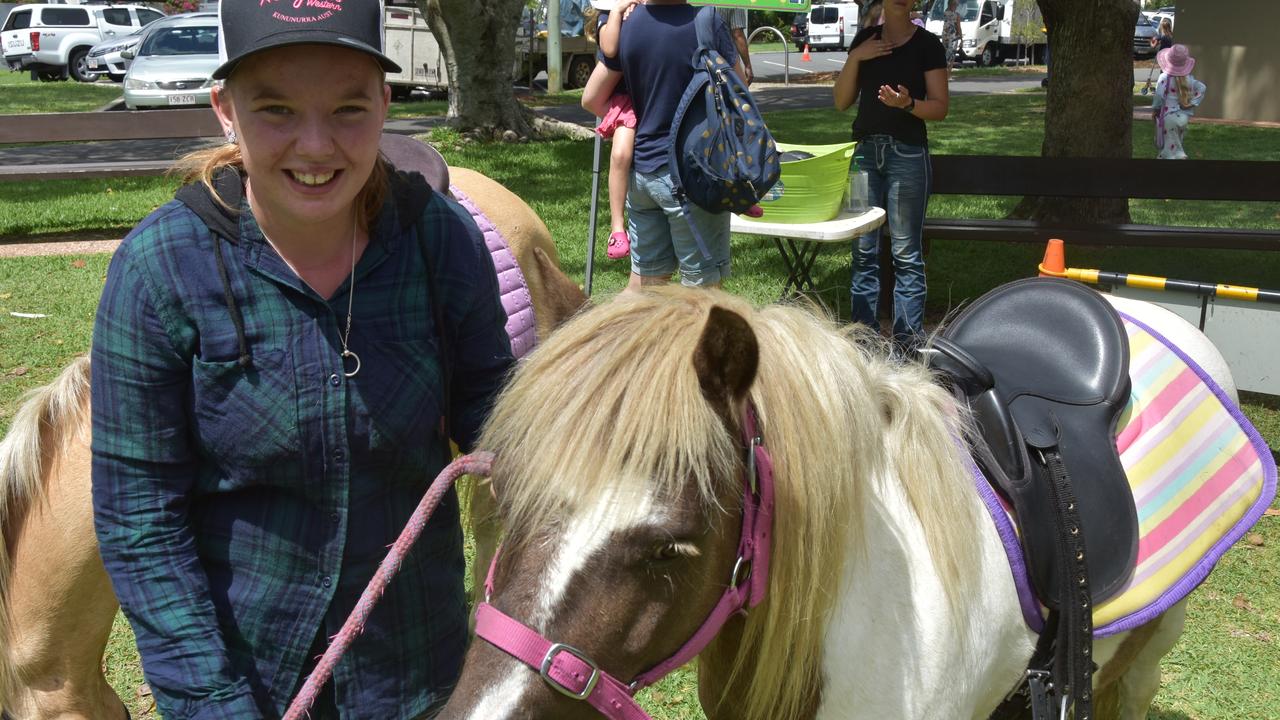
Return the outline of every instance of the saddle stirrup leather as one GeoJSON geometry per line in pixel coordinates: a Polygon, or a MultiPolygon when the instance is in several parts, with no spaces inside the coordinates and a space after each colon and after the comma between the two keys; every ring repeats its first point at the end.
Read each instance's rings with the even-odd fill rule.
{"type": "Polygon", "coordinates": [[[1062,717],[1073,706],[1077,720],[1091,717],[1093,606],[1121,589],[1132,574],[1137,552],[1138,523],[1128,481],[1115,448],[1114,428],[1130,397],[1127,336],[1119,315],[1098,293],[1074,282],[1036,277],[1007,284],[978,299],[922,351],[923,358],[948,381],[959,400],[968,406],[975,423],[974,460],[1015,510],[1026,561],[1039,599],[1051,612],[1023,681],[991,717],[1016,718],[1029,707],[1036,720],[1062,717]]]}

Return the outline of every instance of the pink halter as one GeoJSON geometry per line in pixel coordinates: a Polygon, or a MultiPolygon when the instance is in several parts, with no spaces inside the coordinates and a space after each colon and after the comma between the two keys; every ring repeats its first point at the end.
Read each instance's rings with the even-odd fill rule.
{"type": "MultiPolygon", "coordinates": [[[[743,433],[749,448],[747,473],[744,478],[743,520],[737,559],[724,593],[701,627],[674,655],[625,684],[604,671],[581,651],[564,644],[554,643],[485,602],[479,604],[476,611],[476,635],[536,670],[553,689],[574,699],[584,700],[611,720],[651,720],[649,715],[634,701],[633,695],[694,658],[708,645],[731,616],[757,606],[765,598],[768,583],[774,492],[772,460],[758,431],[755,409],[749,405],[745,414],[743,433]]],[[[492,592],[496,555],[486,581],[486,600],[492,592]]]]}

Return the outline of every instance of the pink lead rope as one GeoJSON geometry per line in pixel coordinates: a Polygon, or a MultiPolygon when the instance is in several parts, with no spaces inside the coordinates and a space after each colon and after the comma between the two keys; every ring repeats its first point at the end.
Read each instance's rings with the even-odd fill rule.
{"type": "MultiPolygon", "coordinates": [[[[759,432],[754,407],[748,406],[742,431],[748,448],[748,469],[744,476],[743,520],[738,555],[727,589],[701,627],[673,656],[626,684],[607,674],[581,652],[568,645],[554,643],[485,602],[477,607],[476,634],[534,669],[558,692],[588,703],[612,720],[652,720],[633,698],[633,694],[693,659],[713,639],[731,615],[757,606],[765,597],[768,585],[774,493],[772,461],[759,432]]],[[[341,657],[361,632],[371,612],[445,493],[461,475],[490,476],[494,455],[485,451],[457,458],[437,476],[358,601],[354,609],[283,716],[283,720],[303,720],[341,657]]],[[[486,598],[492,591],[495,557],[486,582],[486,598]]]]}
{"type": "Polygon", "coordinates": [[[350,615],[323,655],[284,715],[284,720],[301,720],[313,705],[318,694],[330,677],[338,661],[362,630],[368,618],[390,581],[397,573],[406,554],[420,535],[428,520],[445,494],[460,475],[489,476],[494,455],[487,452],[478,452],[457,458],[442,471],[432,483],[404,529],[384,559],[350,615]]]}

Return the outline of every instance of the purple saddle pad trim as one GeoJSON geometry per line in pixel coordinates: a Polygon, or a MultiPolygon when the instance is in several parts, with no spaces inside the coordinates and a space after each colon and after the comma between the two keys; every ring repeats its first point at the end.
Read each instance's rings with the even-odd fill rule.
{"type": "MultiPolygon", "coordinates": [[[[1263,490],[1258,501],[1233,528],[1229,531],[1176,583],[1147,607],[1094,629],[1094,637],[1104,637],[1130,631],[1155,619],[1184,598],[1206,578],[1217,562],[1262,516],[1276,492],[1277,472],[1266,443],[1237,405],[1202,367],[1157,331],[1131,316],[1121,313],[1123,319],[1143,329],[1178,356],[1191,369],[1222,403],[1244,432],[1264,464],[1263,490]]],[[[971,464],[976,489],[993,520],[1009,562],[1024,619],[1031,630],[1037,633],[1043,631],[1044,623],[1040,605],[1032,589],[1023,552],[1009,514],[986,478],[975,465],[971,464]]]]}
{"type": "Polygon", "coordinates": [[[471,199],[455,185],[450,185],[450,193],[472,216],[482,233],[491,255],[497,276],[502,305],[507,317],[506,330],[510,339],[514,357],[520,359],[537,344],[535,312],[527,282],[504,236],[471,199]]]}
{"type": "Polygon", "coordinates": [[[1002,543],[1013,576],[1021,610],[1025,621],[1030,629],[1037,634],[1044,630],[1044,618],[1041,614],[1041,607],[1031,587],[1028,570],[1018,536],[1010,517],[990,483],[975,463],[970,462],[970,467],[976,489],[991,517],[1002,543]]]}

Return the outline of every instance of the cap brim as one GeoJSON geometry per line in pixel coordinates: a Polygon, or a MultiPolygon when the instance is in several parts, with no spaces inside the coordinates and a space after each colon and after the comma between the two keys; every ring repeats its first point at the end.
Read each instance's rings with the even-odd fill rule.
{"type": "Polygon", "coordinates": [[[372,56],[386,73],[398,73],[403,70],[399,65],[373,47],[342,34],[311,30],[286,32],[275,35],[250,52],[243,54],[220,65],[211,76],[216,80],[223,80],[229,77],[239,63],[248,58],[267,50],[290,46],[309,44],[329,45],[361,51],[372,56]]]}

